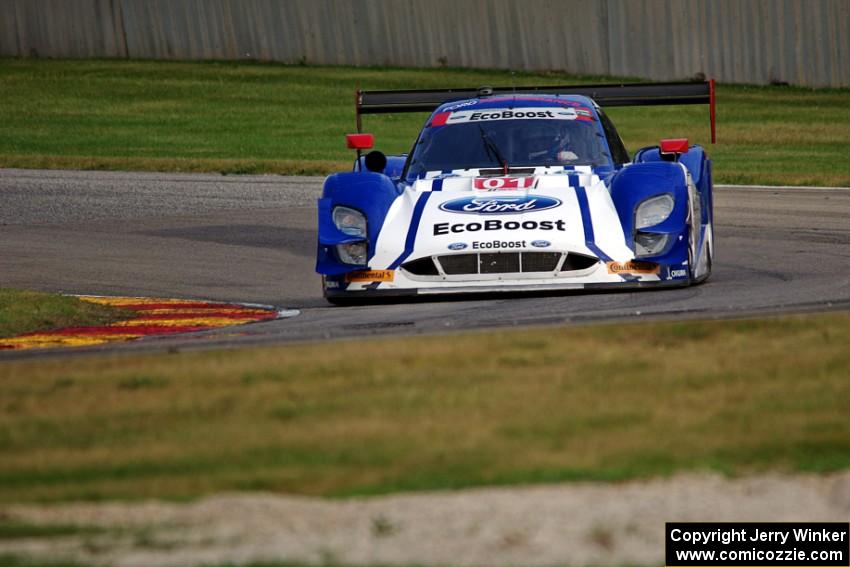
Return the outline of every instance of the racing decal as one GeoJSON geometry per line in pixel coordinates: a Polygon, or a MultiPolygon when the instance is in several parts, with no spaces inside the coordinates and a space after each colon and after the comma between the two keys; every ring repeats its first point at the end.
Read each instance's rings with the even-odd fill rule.
{"type": "Polygon", "coordinates": [[[543,248],[551,246],[551,242],[550,242],[546,240],[535,240],[531,242],[532,247],[543,248]]]}
{"type": "Polygon", "coordinates": [[[548,107],[525,107],[521,108],[497,108],[482,110],[466,110],[436,113],[430,123],[431,127],[464,123],[500,120],[531,119],[562,120],[575,120],[579,117],[576,109],[569,107],[564,108],[548,107]]]}
{"type": "Polygon", "coordinates": [[[395,270],[362,270],[345,274],[345,280],[348,282],[390,282],[394,281],[395,270]]]}
{"type": "Polygon", "coordinates": [[[673,279],[680,278],[684,278],[688,276],[688,269],[668,269],[668,280],[673,279]]]}
{"type": "Polygon", "coordinates": [[[479,100],[470,100],[463,102],[452,105],[444,108],[444,110],[450,111],[465,107],[472,106],[479,104],[479,100]]]}
{"type": "MultiPolygon", "coordinates": [[[[547,166],[534,166],[534,175],[538,184],[553,173],[566,172],[566,173],[592,176],[594,180],[598,180],[598,176],[593,173],[592,166],[570,165],[551,165],[547,166]]],[[[466,180],[471,176],[476,177],[481,175],[481,168],[471,168],[469,169],[439,170],[432,170],[419,172],[416,177],[417,180],[428,180],[440,178],[457,179],[462,179],[466,180]]],[[[490,167],[485,169],[491,170],[494,168],[490,167]]]]}
{"type": "Polygon", "coordinates": [[[282,314],[274,309],[266,307],[192,300],[151,298],[79,296],[82,301],[126,309],[135,313],[132,317],[106,325],[71,327],[50,331],[29,333],[0,340],[0,350],[18,350],[40,348],[91,346],[114,342],[132,341],[146,336],[167,335],[205,330],[279,318],[282,314]]]}
{"type": "Polygon", "coordinates": [[[594,232],[586,190],[581,184],[577,176],[569,176],[569,184],[574,187],[580,210],[585,236],[585,243],[587,247],[603,261],[609,261],[612,259],[606,254],[596,245],[594,232]]]}
{"type": "Polygon", "coordinates": [[[505,221],[492,219],[481,222],[458,223],[452,224],[447,222],[437,223],[433,224],[433,235],[436,236],[456,233],[507,230],[549,230],[566,231],[566,222],[563,220],[558,220],[536,221],[532,220],[518,221],[505,221]]]}
{"type": "Polygon", "coordinates": [[[479,177],[474,179],[473,185],[476,190],[492,191],[527,189],[533,186],[534,180],[534,176],[527,176],[525,177],[479,177]]]}
{"type": "MultiPolygon", "coordinates": [[[[560,98],[549,98],[545,99],[545,104],[555,104],[584,110],[590,112],[590,109],[581,102],[560,98]]],[[[453,110],[467,106],[476,105],[480,105],[483,109],[489,102],[489,106],[494,106],[494,102],[491,98],[488,102],[476,101],[477,100],[468,101],[449,107],[445,107],[444,110],[453,110]]],[[[541,104],[542,100],[539,95],[533,96],[514,95],[510,97],[510,102],[529,102],[541,104]]]]}
{"type": "Polygon", "coordinates": [[[538,196],[525,196],[521,197],[463,197],[444,202],[438,206],[443,211],[467,214],[486,215],[494,215],[515,214],[546,210],[560,206],[562,202],[554,197],[538,196]]]}
{"type": "Polygon", "coordinates": [[[505,249],[528,248],[527,241],[523,240],[519,241],[500,241],[495,241],[480,242],[476,241],[472,243],[472,250],[494,250],[505,249]]]}
{"type": "Polygon", "coordinates": [[[621,262],[608,262],[606,263],[609,274],[629,274],[633,275],[638,274],[658,274],[660,271],[660,267],[658,264],[651,262],[633,261],[621,262]]]}
{"type": "Polygon", "coordinates": [[[405,246],[404,250],[388,268],[392,270],[396,269],[413,251],[417,232],[421,221],[422,215],[428,200],[433,192],[426,192],[420,195],[414,207],[413,214],[409,226],[405,242],[405,246]]]}
{"type": "Polygon", "coordinates": [[[344,274],[333,276],[326,276],[324,279],[324,285],[326,290],[333,290],[344,291],[350,286],[350,282],[346,281],[344,274]]]}
{"type": "Polygon", "coordinates": [[[579,107],[575,109],[576,115],[576,119],[582,121],[594,121],[593,113],[588,109],[583,107],[579,107]]]}
{"type": "Polygon", "coordinates": [[[450,244],[447,247],[448,249],[454,251],[458,251],[466,249],[469,246],[465,243],[461,242],[458,242],[450,244]]]}
{"type": "Polygon", "coordinates": [[[448,119],[452,113],[450,112],[442,112],[434,115],[430,123],[431,128],[432,127],[445,125],[448,119]]]}

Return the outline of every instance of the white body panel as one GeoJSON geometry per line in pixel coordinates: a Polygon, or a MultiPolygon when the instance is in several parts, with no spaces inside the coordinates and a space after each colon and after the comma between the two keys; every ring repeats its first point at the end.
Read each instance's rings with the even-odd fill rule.
{"type": "MultiPolygon", "coordinates": [[[[582,288],[586,284],[624,283],[623,273],[610,271],[608,262],[625,263],[634,259],[634,253],[627,245],[618,215],[605,183],[587,167],[570,169],[541,167],[534,170],[533,179],[518,183],[528,187],[491,190],[475,187],[479,172],[475,170],[430,173],[405,190],[390,208],[375,246],[375,253],[369,264],[369,270],[395,270],[391,281],[350,281],[346,291],[415,289],[422,293],[444,290],[501,290],[539,288],[582,288]],[[437,260],[437,275],[417,275],[401,267],[404,263],[427,257],[437,258],[455,254],[497,254],[508,252],[547,252],[564,254],[555,270],[545,272],[446,274],[437,260]],[[584,269],[563,269],[568,253],[600,259],[584,269]],[[510,207],[510,197],[531,210],[485,211],[486,208],[510,207]],[[586,199],[591,227],[585,226],[579,198],[586,199]],[[472,211],[451,210],[460,208],[464,197],[476,199],[465,206],[472,211]],[[420,204],[421,214],[417,215],[417,204],[426,199],[424,207],[420,204]],[[498,205],[487,205],[496,197],[498,205]]],[[[629,281],[659,281],[658,273],[629,273],[629,281]]]]}

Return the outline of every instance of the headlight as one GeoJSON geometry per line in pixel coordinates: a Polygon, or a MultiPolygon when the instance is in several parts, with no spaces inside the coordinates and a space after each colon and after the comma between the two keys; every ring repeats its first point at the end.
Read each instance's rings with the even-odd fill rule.
{"type": "Polygon", "coordinates": [[[636,211],[635,226],[638,230],[656,225],[667,219],[673,210],[675,202],[672,196],[667,194],[647,199],[638,206],[636,211]]]}
{"type": "Polygon", "coordinates": [[[336,206],[333,211],[333,222],[340,231],[351,236],[366,237],[367,231],[367,225],[365,216],[357,210],[342,206],[336,206]]]}
{"type": "Polygon", "coordinates": [[[368,249],[368,245],[366,241],[347,244],[341,244],[336,246],[337,254],[342,263],[355,265],[367,265],[368,249]]]}
{"type": "Polygon", "coordinates": [[[667,234],[648,233],[638,232],[635,236],[635,252],[637,257],[648,256],[652,256],[660,254],[667,246],[669,238],[667,234]]]}

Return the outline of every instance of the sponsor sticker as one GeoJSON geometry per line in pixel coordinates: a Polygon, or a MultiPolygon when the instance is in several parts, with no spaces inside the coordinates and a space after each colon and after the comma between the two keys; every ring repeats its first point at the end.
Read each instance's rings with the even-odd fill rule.
{"type": "Polygon", "coordinates": [[[552,244],[549,241],[545,240],[535,240],[531,242],[532,247],[543,248],[548,247],[552,244]]]}
{"type": "Polygon", "coordinates": [[[588,109],[583,107],[578,107],[580,108],[576,108],[577,120],[588,121],[594,121],[592,112],[588,109]]]}
{"type": "Polygon", "coordinates": [[[390,282],[394,281],[394,270],[364,270],[347,273],[345,276],[346,282],[390,282]]]}
{"type": "Polygon", "coordinates": [[[502,241],[480,242],[476,241],[472,243],[472,249],[478,250],[487,249],[504,249],[523,248],[527,248],[527,244],[525,240],[520,241],[502,241]]]}
{"type": "Polygon", "coordinates": [[[494,197],[473,196],[454,199],[445,202],[439,205],[440,210],[457,213],[484,215],[518,214],[546,210],[560,206],[562,202],[557,198],[542,196],[494,197]]]}
{"type": "Polygon", "coordinates": [[[487,231],[510,230],[549,230],[566,231],[566,223],[563,219],[556,220],[536,221],[532,220],[516,221],[504,221],[496,219],[490,219],[480,222],[458,223],[435,223],[433,226],[433,236],[472,232],[487,231]]]}
{"type": "Polygon", "coordinates": [[[629,261],[627,262],[609,262],[606,264],[608,269],[608,274],[658,274],[660,270],[660,266],[657,264],[652,262],[634,261],[629,261]]]}
{"type": "Polygon", "coordinates": [[[464,107],[477,105],[480,102],[477,100],[469,100],[464,102],[452,105],[445,108],[446,111],[456,110],[464,107]]]}
{"type": "Polygon", "coordinates": [[[528,176],[526,177],[493,177],[475,178],[473,182],[474,188],[478,190],[489,191],[502,191],[523,189],[527,189],[533,186],[534,181],[534,177],[528,176]]]}
{"type": "Polygon", "coordinates": [[[679,278],[686,277],[687,275],[687,270],[685,269],[672,269],[669,271],[669,275],[671,279],[675,278],[679,278]]]}
{"type": "Polygon", "coordinates": [[[433,118],[431,126],[499,120],[532,119],[561,120],[576,120],[578,116],[575,108],[541,107],[524,107],[522,108],[496,108],[480,110],[465,110],[440,113],[433,118]]]}
{"type": "Polygon", "coordinates": [[[455,251],[463,250],[467,248],[469,246],[465,243],[461,242],[457,242],[455,243],[449,244],[447,248],[450,250],[455,251]]]}

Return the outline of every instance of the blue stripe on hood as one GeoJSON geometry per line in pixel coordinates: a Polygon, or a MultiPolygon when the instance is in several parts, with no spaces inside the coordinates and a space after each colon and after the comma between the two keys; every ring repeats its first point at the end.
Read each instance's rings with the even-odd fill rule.
{"type": "Polygon", "coordinates": [[[387,268],[390,269],[396,269],[402,262],[408,258],[413,251],[416,237],[424,209],[427,202],[432,193],[430,192],[422,192],[414,208],[405,243],[405,248],[401,255],[387,268]]]}
{"type": "Polygon", "coordinates": [[[580,185],[578,176],[569,175],[569,183],[575,190],[581,214],[586,243],[587,247],[603,261],[608,262],[613,260],[598,247],[595,242],[595,235],[590,212],[588,199],[585,187],[580,185]]]}

